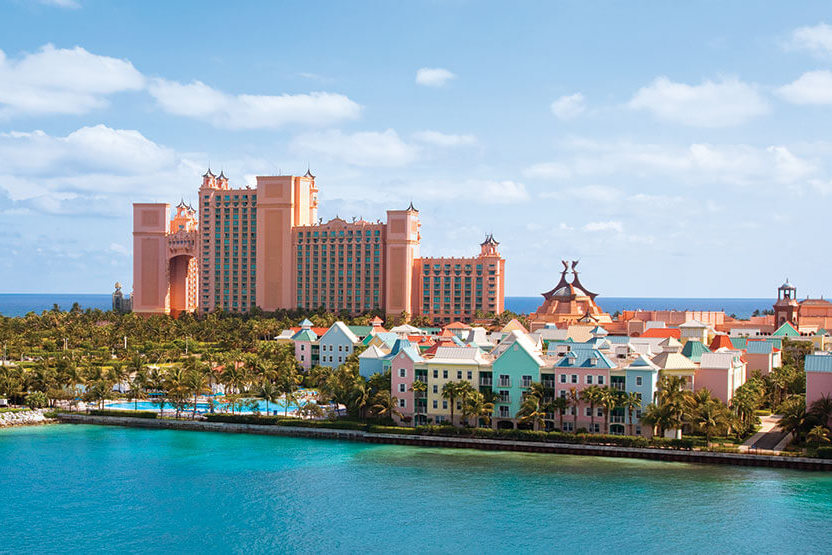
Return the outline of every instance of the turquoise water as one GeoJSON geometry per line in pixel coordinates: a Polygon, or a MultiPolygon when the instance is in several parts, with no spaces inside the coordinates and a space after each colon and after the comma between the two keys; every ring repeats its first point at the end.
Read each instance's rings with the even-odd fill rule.
{"type": "Polygon", "coordinates": [[[399,553],[568,552],[827,553],[832,545],[832,475],[806,472],[553,455],[490,453],[246,435],[60,425],[0,431],[0,552],[162,552],[399,553]]]}
{"type": "MultiPolygon", "coordinates": [[[[104,406],[108,409],[121,409],[151,411],[158,411],[160,406],[149,401],[139,401],[137,402],[125,402],[109,403],[104,406]]],[[[283,414],[286,410],[282,404],[268,403],[268,414],[274,413],[283,414]]],[[[197,412],[202,413],[209,412],[209,405],[206,403],[197,403],[197,412]]],[[[267,403],[263,400],[258,400],[258,410],[263,414],[267,414],[267,403]]],[[[214,409],[215,412],[230,412],[230,408],[226,410],[225,405],[217,403],[214,409]]],[[[164,412],[175,412],[175,407],[169,403],[165,403],[164,408],[164,412]]],[[[290,404],[287,411],[291,412],[299,409],[296,405],[290,404]]],[[[242,413],[247,413],[252,412],[246,408],[242,413]]],[[[192,411],[194,407],[190,406],[187,412],[192,411]]]]}

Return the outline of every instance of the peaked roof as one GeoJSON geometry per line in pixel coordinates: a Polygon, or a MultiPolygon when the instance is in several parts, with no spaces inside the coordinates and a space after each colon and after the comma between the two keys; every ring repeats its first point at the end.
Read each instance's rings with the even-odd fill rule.
{"type": "Polygon", "coordinates": [[[772,333],[773,336],[790,337],[797,337],[801,334],[788,322],[784,322],[776,331],[772,333]]]}
{"type": "Polygon", "coordinates": [[[711,352],[701,341],[690,340],[685,344],[682,350],[682,354],[694,362],[700,362],[702,355],[711,352]]]}
{"type": "Polygon", "coordinates": [[[722,334],[717,334],[714,338],[709,347],[710,351],[714,352],[715,351],[720,348],[724,348],[733,349],[734,345],[728,335],[722,334]]]}
{"type": "Polygon", "coordinates": [[[305,318],[300,324],[300,325],[302,328],[306,328],[306,327],[310,328],[314,325],[313,324],[308,318],[305,318]]]}
{"type": "Polygon", "coordinates": [[[345,323],[341,321],[336,321],[321,337],[321,341],[328,335],[335,332],[336,330],[340,332],[344,335],[353,343],[357,343],[360,341],[358,336],[353,333],[350,329],[345,323]]]}
{"type": "Polygon", "coordinates": [[[642,370],[651,370],[656,371],[660,368],[643,355],[638,355],[628,366],[627,368],[642,370]]]}
{"type": "Polygon", "coordinates": [[[403,353],[407,355],[413,362],[422,362],[423,358],[420,356],[418,348],[412,344],[408,339],[397,339],[392,348],[389,357],[391,359],[403,353]]]}
{"type": "Polygon", "coordinates": [[[739,356],[734,352],[722,352],[718,353],[707,353],[702,356],[700,368],[711,369],[729,369],[733,368],[734,361],[739,356]]]}
{"type": "Polygon", "coordinates": [[[371,345],[359,355],[359,359],[379,359],[387,356],[387,353],[379,348],[375,345],[371,345]]]}
{"type": "Polygon", "coordinates": [[[500,331],[503,333],[509,333],[512,331],[516,330],[520,331],[524,333],[528,333],[528,331],[516,318],[512,318],[500,331]]]}
{"type": "Polygon", "coordinates": [[[459,321],[455,321],[445,326],[444,329],[448,329],[452,330],[457,329],[471,329],[471,326],[470,326],[459,321]]]}
{"type": "Polygon", "coordinates": [[[707,325],[697,320],[693,319],[686,322],[678,326],[681,328],[685,328],[694,329],[707,328],[707,325]]]}
{"type": "Polygon", "coordinates": [[[773,353],[775,348],[772,342],[767,341],[763,340],[753,340],[747,342],[746,347],[746,352],[750,354],[769,354],[773,353]]]}
{"type": "Polygon", "coordinates": [[[440,346],[436,351],[433,361],[436,362],[455,363],[464,363],[487,364],[480,349],[475,347],[456,347],[440,346]]]}
{"type": "Polygon", "coordinates": [[[606,336],[610,334],[603,327],[599,326],[594,326],[590,331],[591,334],[599,336],[606,336]]]}
{"type": "Polygon", "coordinates": [[[680,353],[676,352],[663,352],[653,358],[652,362],[657,365],[660,369],[673,370],[695,370],[696,366],[692,361],[680,353]]]}
{"type": "Polygon", "coordinates": [[[748,337],[730,337],[730,341],[733,347],[737,349],[745,349],[747,345],[748,341],[748,337]]]}
{"type": "Polygon", "coordinates": [[[581,367],[590,368],[609,369],[616,368],[615,363],[611,361],[608,357],[596,349],[579,349],[570,352],[563,358],[555,364],[555,367],[581,367]]]}
{"type": "Polygon", "coordinates": [[[517,330],[510,332],[510,336],[503,340],[503,344],[507,346],[500,355],[500,357],[512,350],[514,346],[523,350],[541,367],[545,365],[538,347],[538,343],[526,334],[517,330]]]}
{"type": "Polygon", "coordinates": [[[316,333],[312,329],[308,328],[303,328],[292,336],[292,341],[316,341],[318,337],[316,333]]]}

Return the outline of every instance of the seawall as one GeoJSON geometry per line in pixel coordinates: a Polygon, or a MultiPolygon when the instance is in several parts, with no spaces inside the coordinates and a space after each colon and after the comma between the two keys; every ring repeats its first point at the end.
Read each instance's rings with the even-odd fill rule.
{"type": "Polygon", "coordinates": [[[62,413],[57,416],[62,422],[80,424],[109,425],[142,428],[253,434],[356,441],[368,443],[434,447],[576,455],[633,458],[679,462],[784,468],[803,470],[832,471],[832,460],[801,457],[791,457],[709,452],[593,445],[566,444],[471,438],[368,433],[363,431],[244,424],[198,421],[144,419],[140,418],[95,416],[83,414],[62,413]]]}

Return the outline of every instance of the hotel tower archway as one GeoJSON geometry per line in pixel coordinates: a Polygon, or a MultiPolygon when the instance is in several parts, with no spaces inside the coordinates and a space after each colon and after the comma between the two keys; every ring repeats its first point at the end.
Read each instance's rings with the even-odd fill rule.
{"type": "Polygon", "coordinates": [[[170,206],[166,204],[134,204],[133,241],[133,281],[135,285],[133,293],[133,312],[148,314],[168,314],[177,316],[183,312],[193,312],[198,308],[198,289],[197,223],[195,210],[181,201],[174,217],[170,220],[170,206]]]}

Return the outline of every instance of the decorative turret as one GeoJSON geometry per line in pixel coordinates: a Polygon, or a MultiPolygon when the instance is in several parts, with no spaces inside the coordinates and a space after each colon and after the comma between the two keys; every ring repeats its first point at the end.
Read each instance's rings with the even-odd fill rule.
{"type": "Polygon", "coordinates": [[[222,189],[229,189],[228,178],[225,176],[223,171],[222,170],[220,174],[217,178],[217,185],[222,189]]]}
{"type": "Polygon", "coordinates": [[[311,173],[311,169],[308,165],[307,171],[304,175],[303,177],[308,178],[310,178],[314,180],[316,176],[311,173]]]}
{"type": "Polygon", "coordinates": [[[216,176],[214,175],[209,167],[207,171],[203,176],[203,180],[202,187],[214,187],[216,182],[216,176]]]}
{"type": "Polygon", "coordinates": [[[799,321],[799,304],[796,299],[797,295],[796,287],[790,284],[788,279],[778,288],[778,299],[774,306],[775,325],[778,327],[787,322],[794,326],[797,330],[799,321]]]}
{"type": "Polygon", "coordinates": [[[494,239],[493,234],[488,234],[485,239],[481,244],[481,251],[480,256],[490,256],[499,255],[497,248],[500,243],[494,239]]]}
{"type": "Polygon", "coordinates": [[[409,204],[408,208],[406,210],[409,212],[419,212],[418,209],[415,208],[412,201],[409,204]]]}

